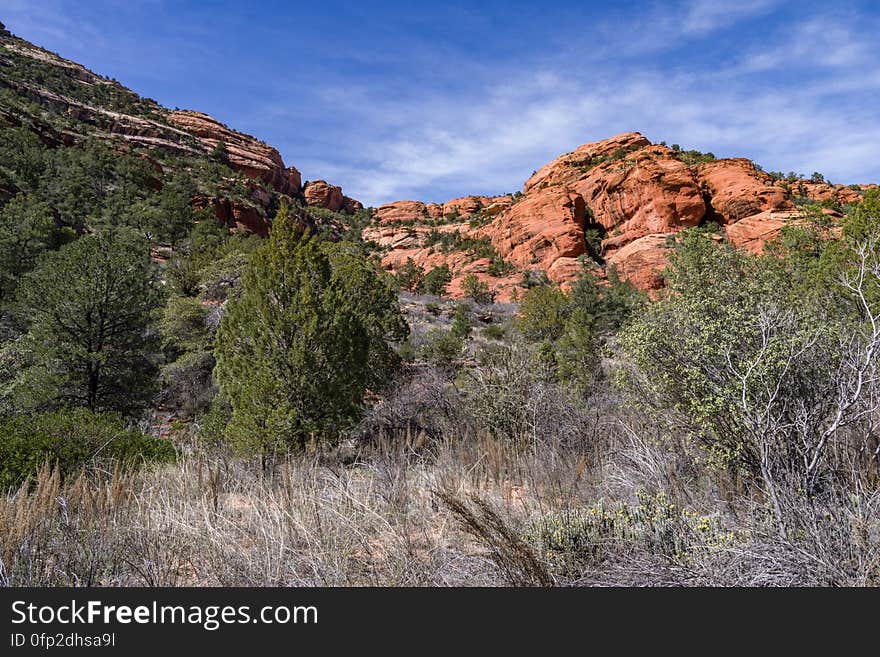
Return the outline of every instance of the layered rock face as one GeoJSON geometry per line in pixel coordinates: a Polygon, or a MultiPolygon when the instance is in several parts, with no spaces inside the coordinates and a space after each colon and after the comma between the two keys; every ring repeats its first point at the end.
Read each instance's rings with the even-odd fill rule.
{"type": "Polygon", "coordinates": [[[521,271],[535,268],[549,272],[559,258],[575,258],[586,252],[584,230],[586,207],[583,197],[563,186],[548,188],[540,194],[530,195],[500,213],[497,218],[479,232],[490,239],[497,253],[506,261],[517,266],[521,271]]]}
{"type": "Polygon", "coordinates": [[[801,218],[792,194],[844,204],[857,202],[861,197],[858,189],[799,180],[795,187],[777,182],[747,159],[735,158],[710,161],[648,141],[641,133],[633,132],[583,145],[545,165],[524,183],[522,195],[495,198],[471,196],[437,205],[405,200],[381,206],[375,213],[375,225],[364,233],[384,247],[383,266],[394,271],[409,258],[426,267],[447,264],[455,277],[448,292],[461,294],[456,282],[466,273],[479,273],[502,301],[517,291],[523,272],[540,268],[553,281],[566,284],[581,274],[585,258],[604,267],[615,267],[620,276],[643,290],[661,289],[668,253],[678,231],[710,222],[719,224],[730,243],[758,252],[768,240],[775,239],[782,227],[801,218]],[[509,263],[517,271],[491,276],[487,263],[453,250],[441,254],[424,243],[430,225],[435,230],[455,230],[472,238],[489,240],[496,258],[509,263]]]}
{"type": "Polygon", "coordinates": [[[225,149],[230,167],[253,179],[262,181],[281,194],[292,196],[302,193],[307,205],[325,208],[337,212],[342,211],[350,213],[364,208],[360,202],[343,194],[341,187],[331,184],[324,180],[309,182],[303,187],[301,174],[295,166],[286,166],[279,152],[273,147],[255,138],[227,127],[212,117],[198,112],[177,110],[168,113],[168,120],[198,138],[207,151],[213,151],[222,145],[225,149]]]}
{"type": "Polygon", "coordinates": [[[708,218],[722,225],[732,224],[742,219],[770,210],[788,211],[795,209],[785,189],[774,184],[769,175],[758,171],[752,162],[746,159],[738,158],[717,161],[697,166],[696,177],[710,202],[708,209],[708,218]]]}
{"type": "Polygon", "coordinates": [[[195,135],[209,152],[221,146],[225,146],[229,165],[234,169],[252,178],[261,180],[282,194],[293,194],[299,191],[299,173],[296,169],[290,170],[286,167],[280,154],[276,149],[248,135],[228,128],[209,115],[193,111],[170,111],[167,116],[169,121],[189,133],[195,135]],[[293,189],[292,183],[297,183],[293,189]]]}

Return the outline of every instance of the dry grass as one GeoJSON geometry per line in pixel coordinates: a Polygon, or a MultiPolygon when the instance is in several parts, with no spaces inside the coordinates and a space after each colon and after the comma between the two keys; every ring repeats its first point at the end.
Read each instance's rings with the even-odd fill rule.
{"type": "Polygon", "coordinates": [[[64,482],[47,467],[28,485],[0,499],[0,583],[10,585],[388,586],[559,585],[876,585],[880,580],[880,496],[866,492],[810,509],[800,504],[799,540],[781,540],[774,534],[762,506],[744,498],[735,509],[721,499],[716,485],[692,472],[676,472],[674,458],[618,421],[600,426],[600,439],[587,450],[562,441],[520,445],[481,434],[439,442],[412,434],[377,438],[330,452],[292,457],[267,474],[254,462],[217,453],[188,455],[175,464],[140,471],[86,473],[64,482]]]}
{"type": "MultiPolygon", "coordinates": [[[[470,454],[461,454],[465,462],[455,463],[446,455],[419,458],[406,447],[393,449],[385,444],[366,460],[347,465],[325,456],[303,456],[285,461],[269,476],[251,461],[216,454],[185,457],[176,464],[130,473],[88,474],[62,484],[57,473],[44,468],[32,483],[0,500],[0,583],[16,585],[212,585],[239,586],[381,585],[396,586],[499,584],[506,582],[484,549],[474,543],[432,491],[441,490],[464,494],[493,480],[492,463],[473,460],[470,454]]],[[[480,490],[508,509],[517,500],[511,486],[499,481],[480,490]]]]}
{"type": "Polygon", "coordinates": [[[130,471],[88,471],[64,481],[47,466],[19,490],[0,496],[0,585],[73,586],[195,585],[199,586],[746,585],[880,585],[880,492],[861,470],[831,483],[822,498],[804,499],[791,492],[785,502],[791,532],[781,539],[759,490],[697,462],[687,448],[604,390],[584,401],[530,385],[500,389],[495,378],[469,391],[470,401],[438,373],[421,369],[370,411],[349,441],[333,449],[292,456],[267,473],[254,461],[191,446],[176,463],[130,471]],[[480,404],[480,394],[497,401],[503,392],[502,408],[480,404]],[[524,412],[512,422],[511,409],[524,412]]]}

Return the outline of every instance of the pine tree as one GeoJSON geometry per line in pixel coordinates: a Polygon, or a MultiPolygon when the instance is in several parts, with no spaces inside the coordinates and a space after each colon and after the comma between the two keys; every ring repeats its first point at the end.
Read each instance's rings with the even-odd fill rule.
{"type": "Polygon", "coordinates": [[[34,267],[37,258],[42,252],[56,248],[73,237],[72,231],[58,227],[47,204],[41,202],[30,195],[18,194],[9,201],[0,211],[0,302],[10,297],[14,291],[21,276],[34,267]]]}
{"type": "Polygon", "coordinates": [[[32,345],[32,363],[18,378],[16,386],[23,405],[37,407],[82,406],[94,411],[136,412],[148,402],[155,391],[156,369],[154,362],[158,349],[156,332],[151,329],[151,319],[163,296],[155,265],[150,258],[146,243],[130,236],[115,234],[100,236],[88,235],[43,256],[35,270],[22,279],[19,297],[29,324],[28,342],[32,345]]]}

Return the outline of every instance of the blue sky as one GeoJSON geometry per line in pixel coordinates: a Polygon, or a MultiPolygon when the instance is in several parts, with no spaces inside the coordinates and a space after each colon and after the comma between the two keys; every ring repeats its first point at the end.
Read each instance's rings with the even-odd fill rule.
{"type": "Polygon", "coordinates": [[[750,156],[769,170],[819,171],[835,182],[880,182],[880,6],[876,0],[857,2],[781,2],[770,0],[643,2],[443,2],[228,2],[0,0],[0,18],[14,33],[80,63],[170,107],[198,109],[274,145],[308,179],[326,178],[369,205],[407,198],[436,202],[471,193],[501,193],[517,190],[534,169],[581,144],[633,129],[650,138],[727,156],[750,156]]]}

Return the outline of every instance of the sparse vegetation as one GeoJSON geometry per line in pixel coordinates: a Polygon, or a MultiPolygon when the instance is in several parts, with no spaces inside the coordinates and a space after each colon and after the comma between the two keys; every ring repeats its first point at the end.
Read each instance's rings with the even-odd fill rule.
{"type": "Polygon", "coordinates": [[[687,150],[683,149],[676,143],[671,146],[672,155],[684,163],[691,166],[711,162],[716,159],[715,155],[711,152],[704,153],[698,150],[687,150]]]}

